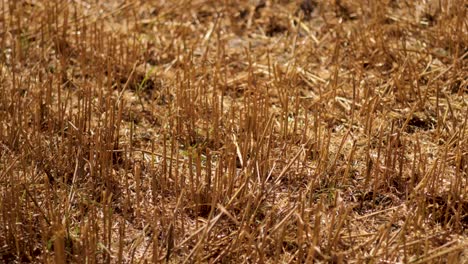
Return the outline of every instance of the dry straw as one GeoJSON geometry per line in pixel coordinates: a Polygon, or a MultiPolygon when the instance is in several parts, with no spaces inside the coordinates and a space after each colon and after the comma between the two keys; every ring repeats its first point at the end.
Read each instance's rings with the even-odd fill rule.
{"type": "Polygon", "coordinates": [[[467,9],[464,1],[249,0],[105,1],[3,0],[0,6],[0,260],[6,263],[313,263],[466,263],[468,242],[468,135],[467,130],[468,54],[467,9]]]}

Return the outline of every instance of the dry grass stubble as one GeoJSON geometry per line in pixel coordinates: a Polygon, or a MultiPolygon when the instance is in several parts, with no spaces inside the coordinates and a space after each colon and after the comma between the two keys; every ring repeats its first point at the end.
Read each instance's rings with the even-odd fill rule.
{"type": "Polygon", "coordinates": [[[7,1],[0,3],[0,259],[4,262],[68,263],[139,263],[150,262],[189,263],[364,263],[462,263],[467,261],[468,189],[467,79],[468,63],[467,4],[460,1],[272,1],[117,1],[7,1]]]}

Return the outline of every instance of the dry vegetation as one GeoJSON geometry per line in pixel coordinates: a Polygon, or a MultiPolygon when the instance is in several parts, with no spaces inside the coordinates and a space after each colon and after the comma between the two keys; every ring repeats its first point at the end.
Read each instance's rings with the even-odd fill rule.
{"type": "Polygon", "coordinates": [[[181,1],[2,0],[0,4],[0,259],[7,263],[135,263],[158,262],[181,263],[308,263],[314,262],[355,263],[466,263],[468,252],[468,100],[468,55],[467,4],[463,1],[342,0],[264,1],[205,0],[181,1]]]}

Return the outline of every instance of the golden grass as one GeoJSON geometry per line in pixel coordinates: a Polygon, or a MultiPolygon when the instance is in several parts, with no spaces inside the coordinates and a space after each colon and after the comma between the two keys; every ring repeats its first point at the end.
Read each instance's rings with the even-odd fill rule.
{"type": "Polygon", "coordinates": [[[465,263],[468,255],[468,128],[468,41],[467,4],[461,0],[448,1],[248,0],[107,1],[5,0],[0,2],[0,259],[6,263],[160,263],[465,263]]]}

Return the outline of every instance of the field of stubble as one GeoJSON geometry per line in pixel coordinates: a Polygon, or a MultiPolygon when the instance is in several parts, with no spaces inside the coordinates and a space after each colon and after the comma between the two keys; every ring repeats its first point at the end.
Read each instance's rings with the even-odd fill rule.
{"type": "Polygon", "coordinates": [[[462,263],[468,262],[468,6],[465,1],[333,0],[241,0],[107,1],[75,0],[5,0],[0,3],[0,261],[11,263],[462,263]]]}

